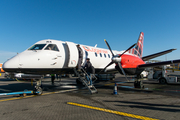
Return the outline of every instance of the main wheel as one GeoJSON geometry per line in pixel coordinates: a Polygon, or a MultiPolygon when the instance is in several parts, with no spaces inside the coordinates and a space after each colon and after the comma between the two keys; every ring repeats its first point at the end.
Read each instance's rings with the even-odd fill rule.
{"type": "Polygon", "coordinates": [[[134,81],[134,88],[144,88],[143,82],[141,81],[134,81]]]}
{"type": "Polygon", "coordinates": [[[159,81],[160,84],[166,84],[167,82],[165,78],[160,78],[159,81]]]}

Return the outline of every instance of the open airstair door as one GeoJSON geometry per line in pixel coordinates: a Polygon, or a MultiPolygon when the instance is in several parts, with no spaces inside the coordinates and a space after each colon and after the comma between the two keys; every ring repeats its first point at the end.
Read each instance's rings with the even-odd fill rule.
{"type": "Polygon", "coordinates": [[[75,43],[71,42],[66,42],[67,45],[69,50],[69,58],[68,67],[76,67],[78,63],[79,55],[77,47],[75,43]]]}

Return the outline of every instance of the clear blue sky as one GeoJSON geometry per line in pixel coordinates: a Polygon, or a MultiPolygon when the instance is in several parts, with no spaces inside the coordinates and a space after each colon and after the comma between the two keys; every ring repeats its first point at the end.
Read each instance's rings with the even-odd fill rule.
{"type": "Polygon", "coordinates": [[[98,43],[98,47],[107,48],[106,44],[104,43],[104,39],[107,39],[113,50],[124,50],[136,42],[140,32],[144,32],[144,47],[143,56],[173,48],[177,48],[177,50],[161,57],[156,58],[156,60],[164,60],[167,56],[167,60],[180,59],[180,0],[106,0],[0,0],[0,39],[1,43],[0,50],[0,63],[4,62],[9,58],[16,54],[21,52],[28,48],[36,42],[45,39],[53,39],[73,42],[93,46],[98,43]]]}

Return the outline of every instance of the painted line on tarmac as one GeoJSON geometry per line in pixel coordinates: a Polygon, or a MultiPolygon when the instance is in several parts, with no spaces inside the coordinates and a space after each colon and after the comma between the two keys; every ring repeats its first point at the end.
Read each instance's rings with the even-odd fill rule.
{"type": "MultiPolygon", "coordinates": [[[[22,97],[12,98],[0,100],[0,102],[2,102],[14,100],[25,99],[26,98],[35,97],[39,95],[31,95],[29,96],[22,97]]],[[[66,90],[53,92],[44,93],[41,95],[48,95],[52,94],[63,93],[77,90],[79,89],[69,89],[71,90],[66,90]]]]}
{"type": "Polygon", "coordinates": [[[38,96],[36,95],[32,95],[30,96],[22,97],[12,98],[0,100],[0,102],[8,101],[21,99],[33,97],[38,96]]]}
{"type": "Polygon", "coordinates": [[[128,117],[135,118],[143,120],[158,120],[160,119],[156,119],[142,116],[131,114],[123,112],[116,111],[102,108],[90,106],[77,103],[69,102],[67,102],[67,104],[81,107],[92,109],[105,112],[110,113],[116,114],[119,115],[128,117]]]}
{"type": "Polygon", "coordinates": [[[71,89],[69,90],[58,91],[54,92],[44,93],[42,95],[54,94],[59,93],[63,93],[72,91],[79,90],[77,89],[71,89]]]}

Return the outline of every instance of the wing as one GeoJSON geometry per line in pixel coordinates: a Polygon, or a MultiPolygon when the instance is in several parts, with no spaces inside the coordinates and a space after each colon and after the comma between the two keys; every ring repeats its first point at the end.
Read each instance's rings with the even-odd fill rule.
{"type": "Polygon", "coordinates": [[[146,61],[152,59],[156,57],[158,57],[165,54],[169,53],[177,49],[170,49],[165,51],[164,51],[150,55],[143,57],[142,58],[143,61],[146,61]]]}
{"type": "Polygon", "coordinates": [[[176,60],[166,61],[161,62],[153,63],[151,63],[138,65],[138,68],[142,68],[151,67],[159,66],[172,64],[179,63],[180,63],[180,59],[176,60]]]}

